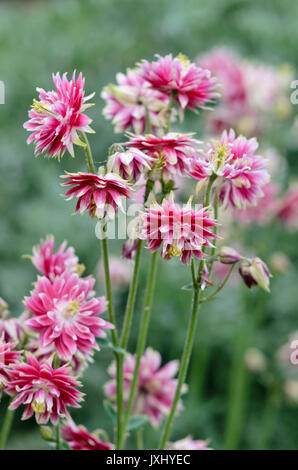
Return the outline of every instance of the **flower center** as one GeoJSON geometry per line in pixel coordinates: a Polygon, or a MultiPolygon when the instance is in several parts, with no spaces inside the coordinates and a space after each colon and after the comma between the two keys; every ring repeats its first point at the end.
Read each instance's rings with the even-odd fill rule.
{"type": "Polygon", "coordinates": [[[54,117],[56,117],[56,114],[52,112],[52,111],[48,109],[45,102],[39,101],[35,99],[33,99],[33,104],[32,106],[33,110],[39,114],[45,114],[54,117]]]}
{"type": "Polygon", "coordinates": [[[74,300],[69,303],[65,310],[66,312],[66,316],[73,317],[78,313],[79,309],[79,305],[78,301],[74,300]]]}
{"type": "Polygon", "coordinates": [[[171,257],[177,257],[181,256],[181,251],[177,246],[175,243],[171,245],[167,251],[167,255],[171,257]]]}
{"type": "Polygon", "coordinates": [[[41,414],[45,412],[46,407],[44,402],[33,400],[31,406],[35,413],[41,414]]]}

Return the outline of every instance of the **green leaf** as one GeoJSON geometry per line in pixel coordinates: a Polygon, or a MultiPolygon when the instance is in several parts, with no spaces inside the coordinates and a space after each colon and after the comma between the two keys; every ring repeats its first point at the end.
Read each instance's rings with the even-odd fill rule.
{"type": "Polygon", "coordinates": [[[133,431],[138,429],[144,426],[149,420],[147,416],[143,415],[138,415],[130,418],[128,423],[127,430],[129,431],[133,431]]]}
{"type": "Polygon", "coordinates": [[[190,291],[194,290],[193,289],[193,284],[189,284],[187,285],[183,285],[185,286],[181,287],[181,290],[190,291]]]}
{"type": "Polygon", "coordinates": [[[107,338],[98,338],[97,341],[98,344],[101,349],[108,349],[118,353],[119,354],[123,354],[123,356],[126,352],[126,350],[122,348],[114,346],[113,345],[111,340],[110,337],[105,337],[107,338]]]}
{"type": "Polygon", "coordinates": [[[104,400],[103,405],[105,410],[107,414],[111,420],[114,426],[115,424],[116,426],[116,411],[113,406],[109,400],[104,400]]]}

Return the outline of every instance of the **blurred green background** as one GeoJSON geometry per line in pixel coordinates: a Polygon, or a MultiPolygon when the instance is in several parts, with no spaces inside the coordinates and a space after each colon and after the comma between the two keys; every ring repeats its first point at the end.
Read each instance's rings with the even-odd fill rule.
{"type": "MultiPolygon", "coordinates": [[[[253,2],[235,0],[209,1],[183,0],[76,0],[48,1],[0,2],[0,27],[1,79],[5,84],[5,105],[0,105],[1,151],[0,166],[0,296],[7,300],[14,315],[22,313],[22,298],[27,295],[35,278],[35,271],[28,261],[20,258],[25,253],[30,253],[33,245],[48,233],[53,233],[59,243],[66,238],[75,248],[88,273],[93,273],[100,255],[99,243],[94,234],[94,225],[88,216],[70,216],[74,206],[60,198],[59,176],[64,169],[76,171],[84,166],[83,155],[79,153],[74,161],[67,154],[61,162],[33,157],[34,147],[26,145],[27,134],[23,126],[37,86],[52,90],[51,73],[78,70],[86,76],[86,93],[96,92],[96,106],[90,110],[96,134],[90,138],[96,162],[106,159],[107,147],[119,139],[113,132],[112,125],[101,116],[103,105],[100,95],[102,87],[115,79],[115,74],[132,66],[142,58],[152,58],[154,54],[183,53],[192,58],[217,45],[231,46],[244,57],[253,57],[277,66],[285,62],[298,66],[298,3],[290,0],[253,2]]],[[[192,389],[184,399],[185,411],[176,419],[172,440],[191,434],[197,439],[211,438],[211,447],[220,449],[226,446],[226,422],[231,403],[243,396],[231,419],[240,420],[236,447],[250,449],[260,447],[279,449],[296,449],[298,440],[298,408],[284,400],[284,396],[271,385],[270,378],[265,380],[238,367],[238,378],[234,385],[230,370],[243,352],[243,345],[259,347],[271,362],[278,348],[285,342],[288,334],[297,328],[298,280],[297,238],[295,234],[284,235],[282,228],[251,231],[249,242],[266,260],[271,248],[288,253],[293,264],[288,273],[273,279],[271,296],[258,291],[248,292],[244,287],[232,286],[220,298],[202,309],[188,382],[192,389]],[[269,248],[268,237],[273,240],[269,248]]],[[[191,298],[189,292],[181,290],[181,286],[189,282],[189,271],[174,260],[171,265],[160,261],[156,296],[149,335],[149,344],[160,351],[165,361],[177,358],[182,348],[191,298]]],[[[111,426],[102,406],[102,385],[107,379],[106,367],[112,357],[102,350],[85,375],[84,390],[87,395],[83,408],[73,414],[76,421],[88,426],[90,430],[101,427],[111,430],[111,426]]],[[[16,421],[7,447],[14,449],[37,449],[46,447],[33,420],[23,423],[16,421]]],[[[298,173],[297,151],[286,128],[282,134],[274,132],[269,143],[276,145],[288,160],[292,177],[298,173]]],[[[145,256],[135,318],[136,328],[139,321],[145,274],[145,256]]],[[[184,124],[188,131],[200,131],[197,116],[188,115],[184,124]]],[[[147,449],[157,446],[156,433],[146,426],[147,449]]],[[[114,241],[111,246],[114,253],[120,254],[120,244],[114,241]]],[[[117,300],[120,312],[125,298],[123,294],[117,300]]],[[[0,408],[2,414],[7,401],[3,399],[0,408]]]]}

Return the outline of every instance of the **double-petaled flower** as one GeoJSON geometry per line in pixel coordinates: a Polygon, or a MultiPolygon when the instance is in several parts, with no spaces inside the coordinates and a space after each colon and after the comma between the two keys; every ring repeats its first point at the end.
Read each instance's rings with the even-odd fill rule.
{"type": "Polygon", "coordinates": [[[80,73],[77,79],[74,72],[71,80],[69,81],[66,73],[61,77],[59,73],[53,75],[53,79],[56,90],[47,92],[41,88],[37,88],[39,95],[39,101],[34,99],[32,108],[29,112],[29,119],[24,125],[25,130],[32,132],[27,141],[27,143],[35,142],[35,155],[45,153],[50,157],[59,157],[63,156],[66,150],[74,157],[74,153],[73,144],[85,146],[79,137],[78,132],[85,132],[89,133],[94,131],[90,127],[91,119],[84,113],[87,108],[93,105],[85,103],[94,95],[84,96],[84,89],[85,81],[80,73]]]}
{"type": "Polygon", "coordinates": [[[218,177],[221,182],[219,197],[224,206],[229,206],[244,209],[248,206],[256,204],[258,199],[263,196],[262,187],[269,182],[270,178],[269,174],[266,168],[267,160],[255,153],[258,147],[258,144],[255,138],[247,139],[243,136],[236,137],[235,132],[231,129],[228,134],[225,130],[219,141],[213,140],[208,143],[198,159],[193,161],[190,175],[199,180],[204,180],[211,176],[218,177]]]}
{"type": "Polygon", "coordinates": [[[94,279],[90,276],[86,278],[81,278],[76,274],[65,272],[60,277],[56,278],[51,282],[48,278],[44,277],[39,278],[30,297],[25,297],[24,303],[27,309],[33,316],[26,321],[27,327],[40,332],[40,348],[46,348],[53,344],[59,357],[69,361],[77,352],[87,357],[94,349],[98,349],[95,337],[105,337],[105,329],[112,329],[113,325],[98,316],[106,309],[106,301],[104,297],[93,297],[94,279]]]}

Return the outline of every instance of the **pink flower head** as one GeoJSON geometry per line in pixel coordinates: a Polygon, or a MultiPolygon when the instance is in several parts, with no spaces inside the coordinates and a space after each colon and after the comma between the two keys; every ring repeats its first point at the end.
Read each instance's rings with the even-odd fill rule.
{"type": "Polygon", "coordinates": [[[291,230],[297,230],[298,226],[298,183],[294,183],[285,194],[280,202],[277,207],[276,215],[279,220],[284,223],[287,228],[291,230]]]}
{"type": "Polygon", "coordinates": [[[259,155],[255,154],[258,144],[255,138],[247,139],[242,136],[236,137],[235,132],[231,129],[228,134],[225,130],[218,141],[212,140],[206,147],[200,158],[193,162],[190,175],[199,180],[215,175],[223,179],[219,195],[221,201],[225,207],[228,206],[244,209],[250,205],[256,205],[257,199],[263,196],[262,186],[268,183],[270,177],[266,169],[267,161],[259,155]]]}
{"type": "Polygon", "coordinates": [[[26,363],[18,363],[10,372],[10,381],[6,392],[12,395],[16,395],[10,406],[11,410],[17,409],[22,404],[26,405],[22,418],[23,420],[30,418],[35,412],[35,417],[38,424],[45,424],[50,420],[53,424],[57,424],[60,418],[69,416],[66,406],[78,408],[83,394],[75,388],[81,385],[78,381],[71,377],[69,368],[65,366],[54,369],[50,361],[45,361],[39,362],[32,354],[28,354],[26,363]]]}
{"type": "Polygon", "coordinates": [[[41,347],[45,348],[54,343],[57,353],[61,359],[70,360],[74,354],[78,351],[84,355],[89,354],[94,349],[98,349],[96,342],[96,337],[105,337],[104,329],[112,329],[113,325],[98,317],[106,308],[106,302],[104,297],[92,297],[93,293],[94,279],[90,276],[86,278],[81,278],[76,274],[71,274],[67,272],[52,281],[44,277],[39,278],[35,287],[30,297],[26,297],[24,302],[27,309],[34,316],[26,321],[26,325],[30,328],[40,332],[40,337],[41,347]]]}
{"type": "Polygon", "coordinates": [[[194,111],[198,108],[203,108],[215,98],[218,97],[218,93],[215,91],[217,83],[215,78],[211,76],[209,70],[203,69],[190,62],[186,57],[181,54],[174,58],[170,54],[164,57],[157,55],[156,61],[151,63],[144,59],[140,65],[143,76],[151,85],[153,89],[158,90],[168,95],[173,95],[179,106],[181,112],[188,108],[194,111]]]}
{"type": "MultiPolygon", "coordinates": [[[[133,415],[143,414],[148,416],[152,426],[157,427],[164,416],[169,413],[175,393],[177,384],[177,380],[173,378],[176,374],[178,369],[178,361],[172,361],[161,367],[161,357],[159,353],[149,348],[147,348],[141,360],[140,371],[137,391],[133,408],[133,415]]],[[[124,364],[124,380],[123,385],[124,389],[123,394],[125,404],[127,403],[129,395],[136,360],[134,355],[126,354],[124,364]]],[[[116,366],[113,361],[109,369],[109,373],[112,379],[105,384],[104,388],[106,396],[112,401],[116,401],[116,366]]],[[[183,393],[186,393],[186,386],[183,386],[183,393]]]]}
{"type": "Polygon", "coordinates": [[[175,442],[171,443],[169,443],[168,448],[170,450],[212,450],[212,449],[208,447],[209,442],[205,440],[193,440],[192,436],[187,436],[185,438],[175,442]]]}
{"type": "Polygon", "coordinates": [[[123,244],[122,251],[122,257],[127,259],[128,260],[133,260],[133,258],[136,252],[138,244],[138,240],[133,239],[129,239],[123,244]]]}
{"type": "Polygon", "coordinates": [[[106,105],[103,110],[103,114],[106,119],[111,120],[115,127],[115,132],[120,133],[128,130],[132,130],[138,134],[145,132],[147,117],[146,112],[148,115],[151,127],[154,133],[164,125],[165,119],[164,118],[169,100],[168,96],[151,88],[150,84],[143,78],[139,70],[128,70],[126,75],[119,72],[116,77],[117,85],[111,84],[104,88],[101,97],[106,101],[106,105]]]}
{"type": "Polygon", "coordinates": [[[16,345],[15,343],[8,343],[3,341],[0,336],[0,399],[1,397],[3,388],[6,391],[8,385],[11,379],[10,376],[10,370],[11,366],[15,367],[20,360],[21,351],[15,351],[14,349],[16,345]]]}
{"type": "Polygon", "coordinates": [[[21,321],[17,318],[11,317],[8,308],[8,304],[0,296],[0,336],[6,343],[11,341],[12,342],[18,343],[23,340],[25,334],[23,326],[21,321]]]}
{"type": "Polygon", "coordinates": [[[52,75],[56,90],[47,92],[40,88],[37,88],[40,101],[34,100],[32,108],[29,112],[29,120],[24,124],[24,128],[32,133],[27,140],[27,144],[34,142],[36,145],[35,152],[37,156],[45,151],[49,157],[58,157],[63,156],[66,150],[74,157],[73,144],[84,145],[80,140],[78,136],[78,131],[85,132],[93,132],[89,125],[92,120],[83,112],[88,108],[93,105],[85,103],[94,95],[84,96],[84,86],[85,82],[81,73],[76,80],[74,71],[71,81],[68,81],[66,72],[61,78],[59,73],[52,75]]]}
{"type": "Polygon", "coordinates": [[[153,160],[153,164],[156,169],[161,169],[168,176],[172,176],[177,174],[184,175],[189,170],[191,161],[197,157],[197,150],[200,143],[198,140],[192,138],[192,134],[180,134],[171,132],[161,137],[158,137],[151,134],[142,136],[132,135],[130,141],[125,144],[126,146],[138,149],[143,152],[146,152],[153,160]]]}
{"type": "Polygon", "coordinates": [[[186,264],[191,260],[192,255],[199,258],[203,257],[202,246],[212,246],[209,238],[217,238],[209,229],[216,225],[215,221],[209,217],[210,214],[203,205],[192,210],[191,204],[184,205],[182,209],[174,203],[172,195],[168,199],[164,199],[161,205],[155,204],[150,206],[139,218],[139,238],[147,240],[150,252],[154,252],[162,245],[161,256],[167,260],[173,257],[180,257],[181,261],[186,264]]]}
{"type": "Polygon", "coordinates": [[[78,264],[78,258],[75,254],[74,247],[67,247],[67,243],[65,240],[59,247],[55,254],[54,249],[55,241],[54,236],[50,235],[46,237],[45,241],[42,240],[39,245],[33,247],[32,263],[42,275],[52,280],[66,271],[72,273],[76,273],[81,274],[84,267],[78,264]]]}
{"type": "Polygon", "coordinates": [[[75,211],[82,213],[88,209],[91,217],[103,218],[106,213],[111,217],[114,217],[118,207],[124,212],[122,201],[122,195],[129,199],[130,195],[130,188],[127,182],[125,181],[119,176],[113,173],[108,173],[104,175],[98,175],[90,173],[68,173],[65,175],[60,176],[67,181],[61,185],[71,188],[63,195],[69,200],[70,200],[77,196],[78,199],[75,211]]]}
{"type": "Polygon", "coordinates": [[[111,444],[100,440],[96,433],[96,432],[91,434],[84,425],[76,425],[70,418],[66,424],[61,430],[62,437],[69,445],[72,450],[111,450],[115,447],[111,444]]]}
{"type": "Polygon", "coordinates": [[[124,180],[129,180],[134,183],[140,177],[142,173],[151,169],[153,158],[141,151],[136,148],[133,148],[126,151],[118,151],[109,156],[107,167],[108,171],[119,174],[124,180]]]}

